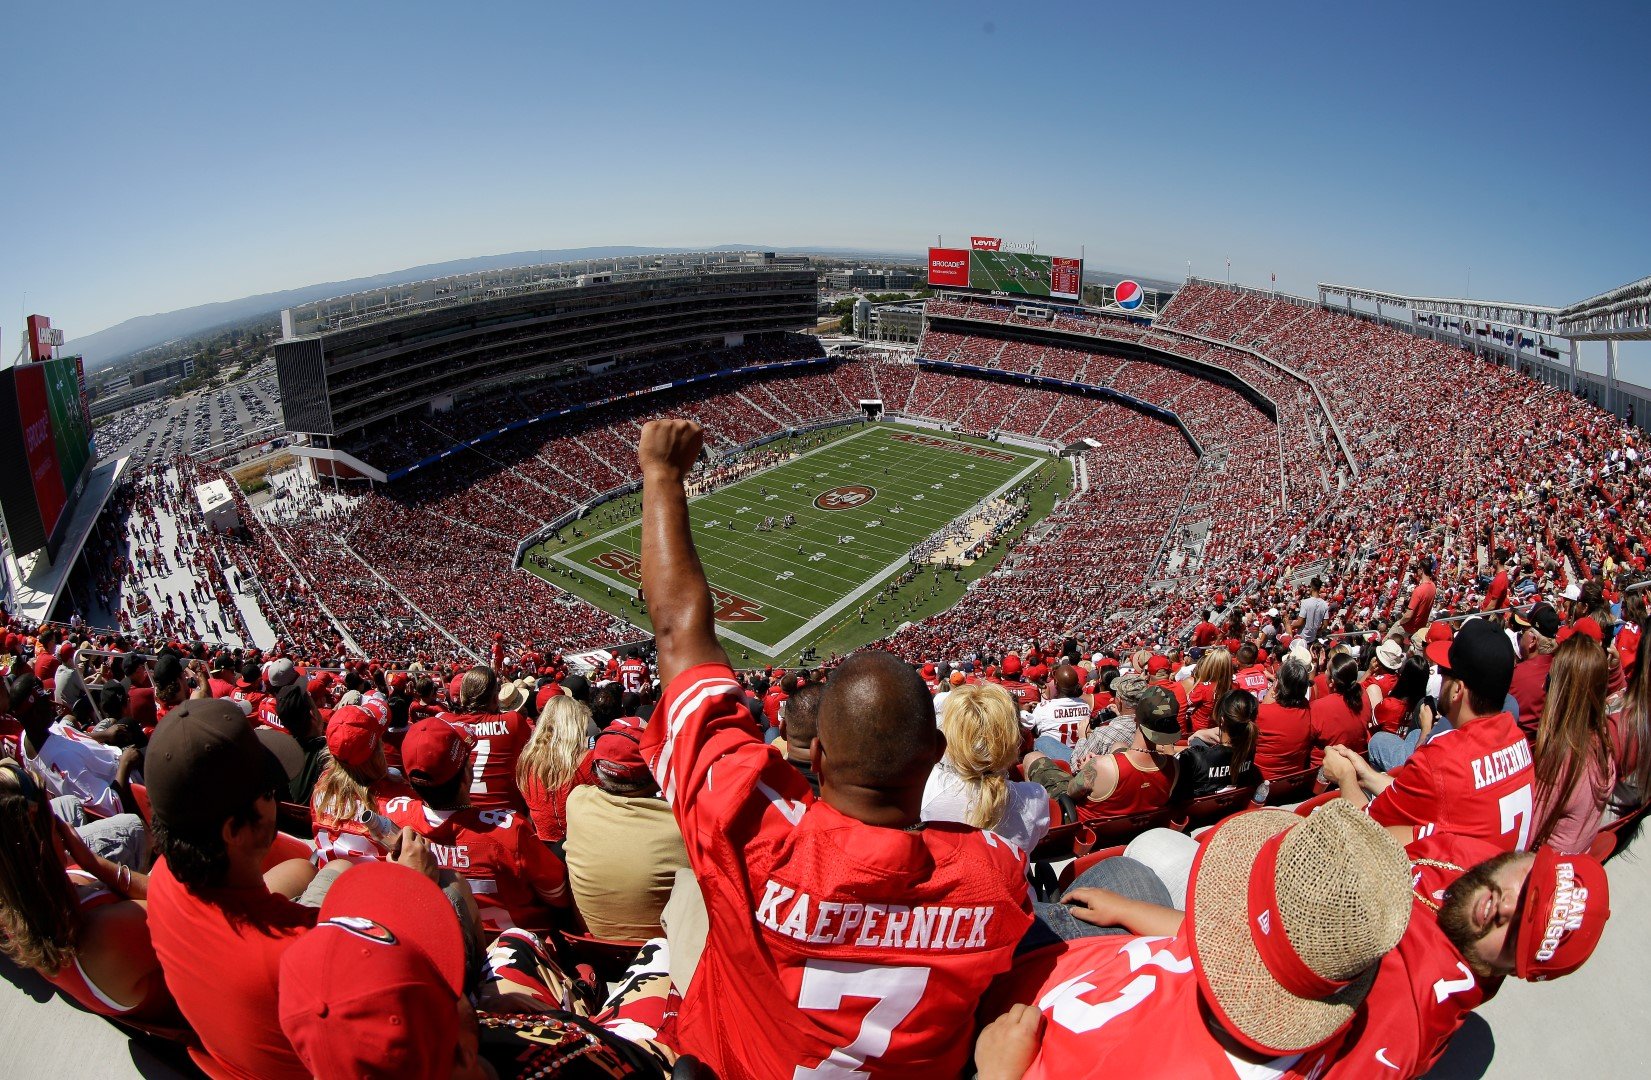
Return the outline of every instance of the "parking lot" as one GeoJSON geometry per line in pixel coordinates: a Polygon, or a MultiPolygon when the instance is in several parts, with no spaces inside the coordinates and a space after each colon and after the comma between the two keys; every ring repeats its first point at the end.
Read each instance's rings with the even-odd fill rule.
{"type": "Polygon", "coordinates": [[[180,455],[215,457],[248,441],[277,435],[282,422],[279,393],[273,361],[265,361],[254,367],[245,378],[218,388],[197,391],[178,399],[167,398],[143,404],[117,415],[97,428],[95,435],[100,457],[130,455],[139,464],[180,455]]]}

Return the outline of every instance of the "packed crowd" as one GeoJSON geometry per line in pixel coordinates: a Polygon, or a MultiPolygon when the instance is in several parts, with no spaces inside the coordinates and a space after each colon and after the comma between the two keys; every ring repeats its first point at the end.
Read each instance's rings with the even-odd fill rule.
{"type": "MultiPolygon", "coordinates": [[[[1651,646],[1645,597],[1616,566],[1564,591],[1493,578],[1467,621],[1437,620],[1429,562],[1392,619],[1356,614],[1339,577],[1313,578],[1280,607],[1210,598],[1181,645],[1117,649],[1117,633],[1060,634],[1104,595],[1033,613],[1009,590],[997,609],[1019,649],[936,654],[914,639],[815,671],[734,672],[716,639],[711,597],[689,534],[686,481],[700,457],[700,425],[675,419],[643,427],[632,458],[643,485],[643,573],[659,649],[576,672],[549,648],[510,654],[499,640],[485,663],[391,668],[295,652],[211,649],[204,642],[6,621],[0,721],[0,948],[89,1011],[184,1042],[209,1076],[536,1076],[794,1075],[1057,1077],[1110,1074],[1293,1077],[1421,1076],[1507,977],[1546,982],[1576,971],[1610,932],[1606,857],[1651,797],[1651,646]],[[1122,822],[1128,847],[1088,855],[1055,879],[1054,844],[1122,822]],[[1188,835],[1202,808],[1219,804],[1210,829],[1188,835]],[[1310,796],[1294,813],[1266,805],[1310,796]]],[[[1093,550],[1171,497],[1145,482],[1139,508],[1076,496],[1056,514],[1067,545],[1028,549],[1010,573],[1065,579],[1061,550],[1093,550]]],[[[1117,468],[1126,450],[1191,458],[1185,442],[1118,425],[1089,469],[1117,468]]]]}

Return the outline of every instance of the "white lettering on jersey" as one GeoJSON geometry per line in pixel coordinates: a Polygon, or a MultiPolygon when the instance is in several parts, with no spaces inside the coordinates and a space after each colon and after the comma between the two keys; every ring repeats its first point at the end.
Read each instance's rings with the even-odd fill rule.
{"type": "Polygon", "coordinates": [[[1476,790],[1493,785],[1524,769],[1531,768],[1532,761],[1529,744],[1522,739],[1504,748],[1491,752],[1472,762],[1472,769],[1476,790]]]}
{"type": "Polygon", "coordinates": [[[936,950],[987,949],[989,924],[996,911],[992,906],[923,905],[915,908],[875,903],[816,901],[808,894],[769,879],[765,884],[755,917],[760,926],[798,941],[813,944],[844,944],[852,934],[854,947],[936,950]]]}
{"type": "Polygon", "coordinates": [[[473,722],[467,726],[476,737],[500,736],[509,734],[508,721],[483,721],[473,722]]]}

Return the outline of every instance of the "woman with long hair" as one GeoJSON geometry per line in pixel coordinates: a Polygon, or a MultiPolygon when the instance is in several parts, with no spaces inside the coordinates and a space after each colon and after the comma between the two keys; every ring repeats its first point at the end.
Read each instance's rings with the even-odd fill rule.
{"type": "Polygon", "coordinates": [[[1359,682],[1359,670],[1356,661],[1347,653],[1339,653],[1330,657],[1327,673],[1330,692],[1325,696],[1316,698],[1309,704],[1309,767],[1317,768],[1322,764],[1325,746],[1340,745],[1362,755],[1368,743],[1371,704],[1359,682]]]}
{"type": "Polygon", "coordinates": [[[1535,790],[1531,848],[1546,845],[1565,855],[1583,852],[1592,844],[1616,779],[1616,763],[1605,708],[1607,665],[1604,650],[1584,634],[1574,634],[1556,648],[1548,692],[1533,751],[1535,790]]]}
{"type": "Polygon", "coordinates": [[[1411,652],[1402,660],[1392,691],[1377,704],[1373,712],[1374,730],[1369,738],[1368,755],[1373,767],[1388,772],[1404,764],[1419,746],[1431,737],[1436,726],[1442,722],[1427,691],[1432,666],[1423,654],[1411,652]]]}
{"type": "Polygon", "coordinates": [[[1255,762],[1263,777],[1270,781],[1305,770],[1309,760],[1309,709],[1307,697],[1313,673],[1310,663],[1293,654],[1287,654],[1279,667],[1277,683],[1257,712],[1258,737],[1255,762]]]}
{"type": "Polygon", "coordinates": [[[587,748],[587,733],[592,717],[591,710],[574,698],[558,693],[548,699],[527,744],[523,748],[517,762],[516,783],[525,800],[537,835],[543,842],[561,844],[566,838],[566,800],[573,787],[596,781],[587,748]]]}
{"type": "Polygon", "coordinates": [[[143,901],[147,894],[147,876],[93,854],[74,829],[54,817],[45,794],[29,772],[11,758],[0,761],[0,950],[12,961],[41,975],[67,996],[95,1014],[164,1025],[181,1023],[151,944],[143,901]]]}
{"type": "Polygon", "coordinates": [[[311,794],[312,827],[318,867],[338,858],[351,862],[386,858],[389,852],[388,840],[395,831],[382,816],[383,804],[396,796],[412,796],[409,786],[389,776],[383,739],[388,719],[387,706],[382,717],[369,705],[347,705],[335,709],[327,724],[326,739],[330,762],[317,780],[311,794]]]}
{"type": "Polygon", "coordinates": [[[1215,709],[1216,740],[1194,739],[1176,758],[1176,778],[1171,797],[1172,803],[1208,795],[1234,787],[1255,786],[1261,778],[1253,770],[1253,758],[1257,740],[1256,720],[1258,705],[1253,695],[1246,693],[1228,694],[1215,709]]]}
{"type": "Polygon", "coordinates": [[[1015,844],[1024,852],[1030,852],[1050,829],[1049,796],[1039,783],[1009,781],[1009,773],[1019,758],[1022,736],[1014,699],[1000,685],[985,683],[961,685],[946,698],[940,725],[948,746],[944,756],[932,771],[924,792],[921,815],[924,821],[957,821],[994,832],[1015,844]]]}
{"type": "Polygon", "coordinates": [[[1195,731],[1215,726],[1215,712],[1232,687],[1232,655],[1224,648],[1217,647],[1209,650],[1201,657],[1193,673],[1182,685],[1187,692],[1188,725],[1183,729],[1195,731]]]}
{"type": "Polygon", "coordinates": [[[1615,811],[1624,815],[1651,801],[1651,632],[1639,636],[1620,712],[1611,718],[1619,786],[1613,800],[1615,811]]]}

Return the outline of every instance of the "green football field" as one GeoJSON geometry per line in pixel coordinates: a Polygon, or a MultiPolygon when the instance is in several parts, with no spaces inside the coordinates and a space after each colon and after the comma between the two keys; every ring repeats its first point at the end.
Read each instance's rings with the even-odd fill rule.
{"type": "Polygon", "coordinates": [[[970,251],[970,288],[1045,297],[1050,295],[1050,257],[999,251],[970,251]]]}
{"type": "MultiPolygon", "coordinates": [[[[777,658],[792,654],[854,611],[908,565],[911,549],[987,499],[1007,491],[1051,460],[1043,455],[994,444],[955,439],[929,430],[879,423],[691,501],[690,512],[696,543],[716,600],[719,634],[755,655],[777,658]],[[768,532],[758,528],[770,516],[775,524],[768,532]],[[781,524],[788,513],[796,518],[790,529],[781,524]]],[[[630,601],[639,579],[639,521],[633,520],[594,536],[565,544],[550,540],[538,549],[600,588],[578,590],[617,613],[636,619],[630,601]]]]}

